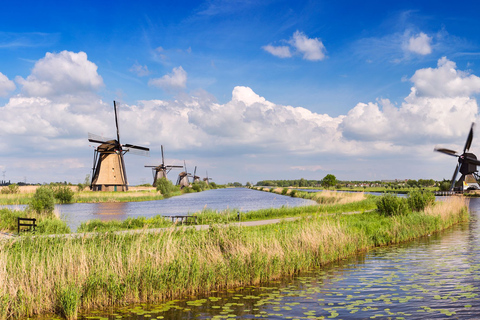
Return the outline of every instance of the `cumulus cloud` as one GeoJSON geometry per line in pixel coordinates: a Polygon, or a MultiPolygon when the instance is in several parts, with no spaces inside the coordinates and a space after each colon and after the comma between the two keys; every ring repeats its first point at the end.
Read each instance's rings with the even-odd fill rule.
{"type": "MultiPolygon", "coordinates": [[[[264,98],[251,88],[243,86],[234,86],[230,101],[222,103],[203,91],[198,94],[179,94],[175,100],[143,100],[131,105],[120,104],[119,118],[122,142],[155,147],[168,142],[169,150],[186,151],[197,153],[231,155],[238,163],[228,163],[230,167],[256,155],[254,162],[261,168],[266,157],[275,155],[275,170],[323,170],[333,168],[339,161],[360,163],[364,159],[384,158],[392,159],[403,154],[416,155],[425,158],[425,151],[431,153],[432,146],[437,143],[464,141],[469,126],[478,114],[477,101],[471,96],[480,91],[480,78],[458,69],[453,61],[443,58],[438,61],[437,67],[420,69],[409,79],[412,83],[411,92],[399,106],[387,100],[359,103],[346,114],[335,117],[310,111],[304,108],[277,104],[264,98]],[[297,157],[309,157],[315,160],[295,163],[297,157]],[[281,160],[288,156],[290,161],[281,160]],[[326,162],[328,157],[335,160],[326,162]]],[[[68,71],[79,67],[78,54],[66,52],[41,59],[36,63],[31,75],[21,82],[20,94],[10,98],[0,109],[0,146],[13,165],[26,157],[44,157],[37,162],[48,162],[43,155],[65,159],[83,159],[79,162],[62,162],[77,172],[88,172],[91,165],[91,153],[88,146],[87,131],[108,137],[115,136],[114,118],[112,105],[101,100],[96,93],[102,83],[94,64],[85,59],[81,64],[95,73],[84,72],[84,76],[75,76],[68,71]],[[49,67],[59,70],[59,75],[44,73],[42,64],[48,62],[49,67]],[[83,84],[83,89],[72,88],[72,83],[83,84]],[[60,85],[60,78],[69,83],[60,85]],[[67,93],[69,97],[60,99],[67,93]]],[[[176,73],[185,73],[184,87],[187,73],[180,67],[174,69],[165,82],[174,78],[176,73]]],[[[131,156],[128,161],[145,161],[131,156]]],[[[219,166],[227,162],[217,161],[219,166]]],[[[53,168],[50,174],[58,174],[53,168]]]]}
{"type": "Polygon", "coordinates": [[[93,63],[88,61],[87,54],[83,52],[76,53],[67,51],[63,51],[59,53],[47,53],[45,57],[36,62],[31,74],[25,79],[17,76],[16,80],[22,87],[22,93],[27,96],[48,97],[55,95],[65,95],[78,94],[82,92],[95,91],[103,86],[103,80],[97,72],[97,66],[93,63]]]}
{"type": "Polygon", "coordinates": [[[7,76],[0,72],[0,97],[2,97],[7,96],[9,92],[13,91],[16,87],[13,81],[9,80],[7,76]]]}
{"type": "Polygon", "coordinates": [[[325,59],[326,49],[321,40],[317,38],[308,38],[304,33],[297,30],[293,35],[291,39],[287,41],[283,40],[283,41],[288,43],[291,46],[278,46],[268,45],[261,47],[266,51],[275,56],[282,58],[288,58],[293,56],[292,50],[297,54],[303,55],[303,59],[313,61],[317,61],[325,59]]]}
{"type": "Polygon", "coordinates": [[[422,55],[427,55],[431,53],[432,51],[431,44],[432,38],[425,34],[425,33],[422,32],[417,35],[411,36],[408,41],[408,47],[407,47],[409,51],[422,55]]]}
{"type": "Polygon", "coordinates": [[[470,95],[480,92],[480,78],[456,69],[455,63],[443,57],[438,62],[437,68],[429,68],[417,70],[410,80],[414,84],[409,95],[398,108],[387,100],[381,100],[375,103],[359,103],[353,109],[349,111],[341,126],[345,137],[356,140],[372,141],[377,140],[390,141],[400,145],[409,145],[423,143],[439,143],[457,138],[464,135],[468,126],[477,117],[478,107],[476,100],[470,95]]]}
{"type": "Polygon", "coordinates": [[[297,30],[290,41],[290,44],[298,50],[298,52],[302,53],[305,60],[309,60],[314,61],[323,60],[325,57],[326,49],[322,42],[317,38],[309,38],[303,33],[297,30]]]}
{"type": "Polygon", "coordinates": [[[186,87],[187,73],[181,66],[177,68],[173,68],[172,73],[165,75],[162,77],[149,80],[149,85],[161,88],[166,90],[177,89],[182,89],[186,87]]]}

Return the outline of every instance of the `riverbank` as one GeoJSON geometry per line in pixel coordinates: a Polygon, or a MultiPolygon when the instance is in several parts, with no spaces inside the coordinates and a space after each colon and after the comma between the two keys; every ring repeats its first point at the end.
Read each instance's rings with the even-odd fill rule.
{"type": "Polygon", "coordinates": [[[402,216],[387,217],[375,212],[352,215],[327,215],[320,213],[291,222],[255,227],[213,227],[206,231],[197,231],[180,228],[171,228],[166,232],[155,234],[146,233],[117,235],[111,233],[99,234],[90,238],[73,238],[25,237],[0,243],[0,319],[28,317],[38,314],[63,314],[66,318],[74,319],[78,311],[128,303],[163,301],[194,293],[207,292],[221,288],[254,284],[267,280],[291,275],[303,270],[325,264],[373,247],[406,241],[440,231],[468,218],[465,200],[459,197],[452,197],[422,212],[417,212],[402,216]]]}

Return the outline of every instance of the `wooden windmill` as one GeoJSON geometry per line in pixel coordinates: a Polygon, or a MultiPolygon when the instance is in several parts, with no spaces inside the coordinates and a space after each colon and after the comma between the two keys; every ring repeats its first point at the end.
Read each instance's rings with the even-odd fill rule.
{"type": "Polygon", "coordinates": [[[121,145],[120,140],[120,136],[118,122],[116,102],[114,100],[114,109],[117,139],[107,139],[101,136],[88,133],[88,141],[101,144],[94,150],[94,156],[92,177],[91,186],[90,185],[92,191],[128,191],[128,183],[125,166],[124,155],[128,152],[139,155],[148,156],[149,154],[149,148],[128,144],[121,145]]]}
{"type": "Polygon", "coordinates": [[[162,162],[159,166],[145,165],[145,167],[153,168],[152,169],[153,179],[153,186],[156,186],[156,181],[162,178],[168,179],[167,178],[167,174],[171,169],[176,168],[183,168],[183,166],[167,165],[165,165],[164,156],[163,145],[161,145],[162,162]]]}
{"type": "Polygon", "coordinates": [[[203,181],[207,183],[207,186],[209,184],[209,180],[212,180],[212,178],[209,178],[208,175],[208,171],[206,171],[206,178],[203,179],[203,181]]]}
{"type": "Polygon", "coordinates": [[[184,160],[184,168],[185,170],[179,174],[176,185],[179,186],[181,187],[179,188],[189,187],[190,185],[189,179],[188,179],[191,175],[192,174],[188,173],[186,165],[186,163],[184,160]]]}
{"type": "Polygon", "coordinates": [[[196,172],[197,166],[195,166],[193,178],[193,183],[200,182],[200,177],[198,176],[196,176],[196,172]]]}

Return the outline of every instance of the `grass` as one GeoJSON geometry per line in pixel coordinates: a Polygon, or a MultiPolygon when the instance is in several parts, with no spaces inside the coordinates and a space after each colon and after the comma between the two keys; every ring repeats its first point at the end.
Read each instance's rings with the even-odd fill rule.
{"type": "Polygon", "coordinates": [[[28,210],[17,210],[2,208],[0,211],[0,231],[6,232],[17,233],[17,218],[33,218],[37,219],[37,226],[35,234],[58,234],[71,233],[69,228],[64,221],[60,220],[58,213],[54,211],[52,214],[40,214],[34,211],[28,210]]]}
{"type": "Polygon", "coordinates": [[[460,221],[468,221],[468,211],[463,198],[452,197],[446,202],[441,202],[423,212],[418,212],[402,216],[387,217],[375,212],[352,215],[335,214],[331,215],[315,214],[296,221],[255,227],[219,227],[214,225],[208,231],[198,231],[182,228],[170,228],[165,232],[154,234],[146,233],[119,235],[107,232],[88,237],[75,238],[67,237],[25,237],[0,242],[0,319],[30,317],[40,314],[59,314],[68,319],[76,319],[77,311],[129,303],[154,302],[172,299],[188,294],[205,293],[222,288],[257,284],[263,281],[291,275],[306,269],[323,265],[372,247],[405,241],[442,230],[460,221]]]}

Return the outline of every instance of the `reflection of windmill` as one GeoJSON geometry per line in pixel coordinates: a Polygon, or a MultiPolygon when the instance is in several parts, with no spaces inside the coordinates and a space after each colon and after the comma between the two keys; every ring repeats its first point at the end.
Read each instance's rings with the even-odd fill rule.
{"type": "Polygon", "coordinates": [[[192,175],[187,171],[186,163],[184,160],[184,168],[185,170],[179,174],[176,185],[182,187],[180,188],[189,187],[190,183],[188,178],[192,175]]]}
{"type": "Polygon", "coordinates": [[[114,101],[115,124],[116,124],[117,139],[107,139],[103,137],[89,133],[88,136],[90,142],[98,143],[100,144],[94,151],[94,156],[92,180],[90,188],[94,191],[128,191],[128,184],[125,167],[124,154],[128,152],[139,155],[149,156],[149,148],[128,144],[121,145],[120,140],[116,102],[114,101]]]}
{"type": "Polygon", "coordinates": [[[212,180],[212,178],[209,178],[208,175],[208,171],[206,171],[206,178],[203,179],[203,181],[204,181],[208,184],[209,184],[209,180],[212,180]]]}
{"type": "Polygon", "coordinates": [[[195,166],[193,178],[193,183],[200,182],[200,177],[198,176],[196,176],[196,172],[197,166],[195,166]]]}
{"type": "Polygon", "coordinates": [[[474,154],[468,152],[472,143],[473,137],[473,132],[474,124],[473,122],[471,128],[467,138],[465,146],[461,155],[459,155],[456,151],[444,148],[435,148],[434,150],[448,155],[453,156],[458,158],[458,163],[452,177],[451,185],[450,190],[463,191],[475,189],[478,190],[480,189],[480,185],[478,183],[479,177],[477,173],[477,165],[480,165],[480,162],[474,154]],[[456,184],[455,182],[456,178],[459,172],[463,174],[456,184]]]}
{"type": "Polygon", "coordinates": [[[165,165],[164,156],[163,145],[161,145],[162,162],[160,165],[156,166],[149,165],[145,165],[145,167],[149,167],[152,168],[153,178],[154,178],[153,182],[153,186],[157,186],[156,185],[157,180],[163,178],[167,179],[167,173],[173,168],[183,168],[183,166],[165,165]]]}

